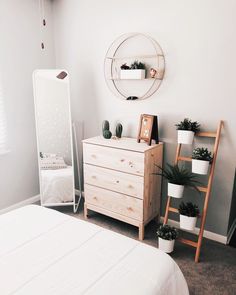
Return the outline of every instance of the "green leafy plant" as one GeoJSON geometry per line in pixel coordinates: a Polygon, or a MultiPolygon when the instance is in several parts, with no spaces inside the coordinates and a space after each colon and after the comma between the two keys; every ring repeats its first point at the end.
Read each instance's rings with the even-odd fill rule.
{"type": "Polygon", "coordinates": [[[213,156],[212,158],[212,153],[207,150],[209,149],[201,147],[203,148],[195,148],[192,153],[192,159],[207,161],[212,162],[213,156]]]}
{"type": "Polygon", "coordinates": [[[183,185],[187,187],[192,187],[196,189],[198,192],[197,184],[200,184],[196,179],[197,176],[194,174],[190,172],[182,166],[180,169],[178,165],[171,166],[173,165],[167,164],[167,168],[165,169],[161,167],[157,166],[161,171],[161,172],[152,173],[155,175],[160,175],[162,176],[170,182],[170,183],[179,185],[183,185]]]}
{"type": "Polygon", "coordinates": [[[145,64],[136,60],[131,64],[130,69],[144,69],[145,71],[145,64]]]}
{"type": "Polygon", "coordinates": [[[196,121],[192,122],[190,119],[186,118],[184,120],[179,123],[175,125],[177,127],[177,131],[178,130],[193,131],[195,133],[199,131],[200,131],[200,124],[196,121]]]}
{"type": "Polygon", "coordinates": [[[183,215],[190,217],[195,217],[199,216],[200,211],[199,210],[198,206],[197,205],[192,203],[193,202],[186,202],[188,203],[181,202],[180,206],[179,204],[179,209],[178,209],[180,214],[183,215]]]}
{"type": "Polygon", "coordinates": [[[177,238],[178,234],[177,229],[166,224],[165,225],[161,225],[158,227],[157,234],[158,237],[163,239],[166,240],[175,240],[177,238]]]}
{"type": "Polygon", "coordinates": [[[129,70],[130,69],[130,65],[129,67],[125,62],[124,64],[122,64],[120,68],[123,70],[129,70]]]}

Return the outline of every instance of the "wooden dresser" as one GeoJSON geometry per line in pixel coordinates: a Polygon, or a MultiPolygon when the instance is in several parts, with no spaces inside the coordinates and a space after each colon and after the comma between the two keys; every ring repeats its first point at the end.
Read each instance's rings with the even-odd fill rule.
{"type": "Polygon", "coordinates": [[[162,166],[163,145],[162,143],[149,146],[145,143],[137,143],[136,139],[124,137],[116,140],[112,139],[105,139],[99,136],[83,140],[84,181],[85,202],[84,207],[84,214],[86,219],[88,215],[88,210],[92,210],[114,218],[133,225],[139,227],[139,239],[143,241],[144,235],[144,228],[147,223],[154,218],[159,217],[160,209],[161,177],[151,174],[158,169],[155,165],[162,166]]]}

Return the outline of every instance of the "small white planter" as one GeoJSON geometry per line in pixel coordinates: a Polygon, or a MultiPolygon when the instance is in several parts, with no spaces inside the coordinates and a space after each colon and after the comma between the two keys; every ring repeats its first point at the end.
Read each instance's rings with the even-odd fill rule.
{"type": "Polygon", "coordinates": [[[120,79],[145,79],[145,75],[146,71],[145,69],[137,69],[133,70],[133,69],[131,70],[120,70],[120,79]]]}
{"type": "Polygon", "coordinates": [[[191,144],[193,143],[194,133],[193,131],[183,130],[178,130],[178,143],[183,144],[191,144]]]}
{"type": "Polygon", "coordinates": [[[169,253],[173,252],[175,240],[165,240],[159,237],[158,238],[158,245],[159,249],[165,252],[165,253],[169,253]]]}
{"type": "Polygon", "coordinates": [[[168,183],[168,196],[170,196],[176,198],[182,198],[183,196],[184,187],[185,186],[176,184],[168,183]]]}
{"type": "Polygon", "coordinates": [[[209,161],[200,160],[194,159],[192,159],[192,172],[195,173],[205,175],[208,173],[209,163],[209,161]]]}
{"type": "Polygon", "coordinates": [[[191,217],[183,215],[180,214],[180,228],[183,229],[190,230],[190,231],[194,230],[196,225],[197,219],[197,217],[191,217]]]}

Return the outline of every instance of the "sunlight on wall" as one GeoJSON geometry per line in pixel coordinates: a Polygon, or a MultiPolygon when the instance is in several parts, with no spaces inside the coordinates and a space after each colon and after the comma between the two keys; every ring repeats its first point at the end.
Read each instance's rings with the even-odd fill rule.
{"type": "Polygon", "coordinates": [[[5,153],[8,152],[7,141],[7,129],[6,116],[5,111],[3,97],[4,99],[2,86],[1,83],[1,79],[0,81],[0,155],[5,153]]]}

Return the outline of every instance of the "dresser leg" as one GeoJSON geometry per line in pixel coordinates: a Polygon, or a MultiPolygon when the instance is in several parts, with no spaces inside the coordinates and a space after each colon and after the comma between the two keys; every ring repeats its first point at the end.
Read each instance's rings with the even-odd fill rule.
{"type": "Polygon", "coordinates": [[[139,239],[141,242],[144,238],[144,224],[142,223],[140,223],[139,228],[139,239]]]}
{"type": "Polygon", "coordinates": [[[84,203],[84,218],[87,219],[88,217],[88,211],[86,203],[84,203]]]}

